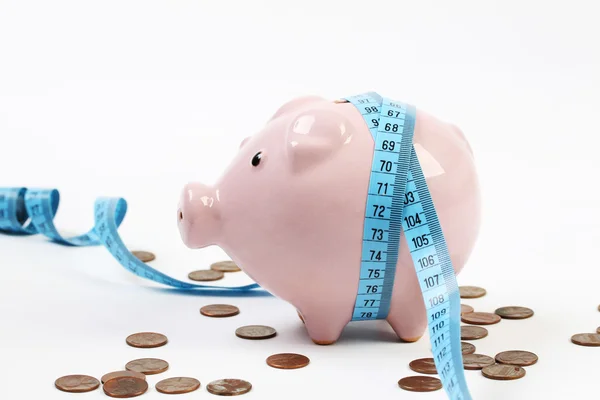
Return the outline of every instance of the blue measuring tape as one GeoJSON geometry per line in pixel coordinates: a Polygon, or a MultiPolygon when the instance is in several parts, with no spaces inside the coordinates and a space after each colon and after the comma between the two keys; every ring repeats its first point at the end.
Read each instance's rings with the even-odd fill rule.
{"type": "Polygon", "coordinates": [[[59,192],[55,189],[0,188],[0,231],[23,235],[42,234],[48,237],[53,241],[61,244],[73,246],[85,246],[104,245],[123,267],[138,276],[169,286],[186,290],[208,290],[212,294],[222,294],[236,292],[260,291],[270,295],[256,283],[243,286],[230,287],[194,284],[175,279],[149,266],[141,261],[130,252],[124,244],[117,231],[125,216],[127,209],[127,202],[121,198],[97,198],[94,206],[95,218],[95,225],[87,234],[69,238],[63,238],[58,232],[53,221],[59,205],[59,192]]]}
{"type": "Polygon", "coordinates": [[[435,209],[412,142],[415,124],[416,110],[414,106],[384,98],[373,92],[363,94],[344,98],[361,112],[375,142],[365,213],[359,286],[353,314],[353,320],[385,319],[388,315],[392,294],[400,241],[400,228],[404,231],[428,314],[428,325],[434,361],[444,387],[451,400],[471,400],[465,378],[460,339],[460,297],[454,271],[435,209]]]}

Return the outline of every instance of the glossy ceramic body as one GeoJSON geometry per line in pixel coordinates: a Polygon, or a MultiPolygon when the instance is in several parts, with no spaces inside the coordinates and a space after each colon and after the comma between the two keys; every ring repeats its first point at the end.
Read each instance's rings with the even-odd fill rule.
{"type": "MultiPolygon", "coordinates": [[[[253,279],[276,296],[294,305],[305,322],[308,333],[315,343],[324,344],[335,342],[352,316],[359,280],[363,225],[374,142],[361,114],[349,103],[337,103],[310,95],[293,100],[281,107],[261,131],[243,141],[237,154],[214,188],[191,182],[183,190],[178,212],[178,222],[183,241],[193,249],[217,244],[253,279]],[[260,151],[260,162],[254,166],[252,160],[260,151]]],[[[475,244],[480,224],[480,194],[474,159],[469,144],[459,129],[417,109],[414,145],[439,217],[455,271],[459,273],[467,261],[475,244]]],[[[421,337],[427,325],[425,308],[406,241],[402,234],[400,252],[388,321],[401,340],[414,341],[421,337]]]]}

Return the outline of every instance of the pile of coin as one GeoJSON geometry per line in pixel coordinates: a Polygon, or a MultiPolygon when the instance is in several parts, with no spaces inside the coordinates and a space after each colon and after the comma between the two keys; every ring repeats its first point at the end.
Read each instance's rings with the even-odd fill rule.
{"type": "MultiPolygon", "coordinates": [[[[108,396],[116,398],[130,398],[139,396],[147,392],[149,387],[145,376],[163,373],[168,370],[169,364],[165,360],[153,358],[139,358],[126,363],[124,370],[110,372],[101,377],[101,381],[88,375],[69,375],[58,378],[55,382],[56,388],[65,392],[76,393],[90,392],[99,388],[101,382],[103,386],[104,393],[108,396]]],[[[198,379],[190,377],[172,377],[158,381],[155,385],[156,392],[167,394],[182,394],[192,392],[200,388],[201,384],[198,379]]],[[[247,393],[253,387],[249,382],[238,379],[221,379],[208,383],[207,389],[210,393],[226,396],[237,395],[247,393]]],[[[125,341],[130,346],[140,348],[153,348],[164,346],[168,341],[165,335],[152,332],[142,332],[128,336],[125,341]]],[[[285,368],[286,358],[281,355],[273,355],[275,365],[279,368],[285,368]]],[[[296,358],[286,364],[302,362],[296,358]]]]}
{"type": "MultiPolygon", "coordinates": [[[[72,393],[90,392],[99,388],[101,382],[103,386],[103,391],[107,396],[117,398],[130,398],[139,396],[147,392],[149,387],[145,376],[163,373],[169,369],[169,363],[163,360],[154,358],[139,358],[126,363],[124,370],[110,372],[102,376],[100,381],[93,377],[85,375],[69,375],[56,379],[55,386],[60,390],[72,393]]],[[[197,390],[200,386],[200,382],[196,378],[182,377],[173,377],[156,382],[155,388],[159,392],[169,394],[176,394],[187,393],[197,390]]],[[[166,345],[168,341],[167,337],[163,334],[151,332],[140,332],[128,336],[125,341],[128,345],[138,348],[154,348],[166,345]]]]}
{"type": "MultiPolygon", "coordinates": [[[[121,398],[132,398],[146,393],[149,387],[145,376],[163,373],[168,370],[169,364],[165,360],[153,358],[139,358],[126,363],[124,370],[116,371],[105,374],[101,379],[104,393],[110,397],[121,398]]],[[[76,393],[90,392],[99,388],[100,382],[96,378],[86,375],[69,375],[56,379],[55,384],[56,388],[65,392],[76,393]]],[[[199,380],[189,377],[172,377],[157,382],[155,388],[158,392],[166,394],[182,394],[192,392],[200,388],[201,384],[199,380]]],[[[250,382],[239,379],[221,379],[210,382],[207,386],[207,391],[216,395],[229,396],[245,394],[251,390],[252,386],[250,382]]],[[[269,356],[266,360],[267,365],[279,369],[296,369],[306,367],[310,362],[309,358],[303,355],[294,353],[282,353],[269,356]]],[[[131,335],[126,338],[126,343],[133,347],[144,348],[153,348],[162,346],[167,343],[167,337],[161,334],[152,332],[143,332],[131,335]]],[[[241,338],[254,340],[273,338],[276,334],[276,330],[271,327],[259,325],[242,326],[236,330],[236,335],[241,338]]]]}
{"type": "MultiPolygon", "coordinates": [[[[210,265],[210,269],[197,270],[189,273],[188,278],[195,281],[214,281],[223,279],[226,273],[238,272],[242,270],[231,260],[222,261],[216,262],[210,265]]],[[[136,258],[145,263],[155,260],[156,256],[152,252],[140,250],[136,250],[131,252],[136,258]]]]}
{"type": "MultiPolygon", "coordinates": [[[[124,370],[110,372],[102,376],[100,380],[88,375],[69,375],[58,378],[55,382],[55,387],[62,391],[73,393],[91,392],[99,388],[102,383],[104,393],[108,396],[118,398],[130,398],[139,396],[147,392],[149,387],[145,377],[149,375],[161,374],[169,369],[169,365],[167,361],[155,358],[139,358],[126,363],[124,370]]],[[[198,390],[202,384],[198,379],[190,377],[172,377],[159,381],[154,385],[157,392],[167,394],[179,394],[188,393],[198,390]]],[[[252,389],[252,383],[239,379],[221,379],[210,382],[207,386],[207,391],[215,395],[230,396],[239,395],[247,393],[252,389]]],[[[278,353],[265,358],[267,365],[273,368],[282,369],[296,369],[306,367],[310,362],[309,358],[303,355],[294,353],[278,353]]],[[[153,332],[140,332],[129,335],[125,340],[126,344],[132,347],[147,349],[165,346],[168,342],[168,338],[164,334],[153,332]]],[[[249,325],[236,328],[235,335],[241,339],[258,340],[274,338],[277,334],[276,330],[270,326],[260,325],[249,325]]],[[[239,314],[239,308],[233,305],[225,304],[210,304],[202,307],[199,312],[205,316],[214,318],[231,317],[239,314]]],[[[212,264],[210,270],[195,271],[197,280],[205,280],[213,273],[213,277],[226,272],[235,272],[240,270],[232,261],[225,261],[212,264]]],[[[137,251],[133,254],[144,263],[155,259],[154,254],[144,251],[137,251]]]]}
{"type": "Polygon", "coordinates": [[[210,265],[210,269],[198,270],[188,273],[188,279],[196,281],[214,281],[218,280],[223,279],[226,273],[238,272],[242,270],[232,261],[220,261],[210,265]]]}
{"type": "MultiPolygon", "coordinates": [[[[571,342],[575,344],[580,346],[593,347],[600,347],[600,327],[598,327],[595,333],[580,333],[576,334],[571,337],[571,342]]],[[[598,307],[598,311],[600,311],[600,304],[598,307]]]]}
{"type": "MultiPolygon", "coordinates": [[[[471,353],[463,355],[463,362],[465,370],[481,370],[484,377],[496,380],[512,380],[524,377],[527,371],[522,367],[534,365],[538,360],[538,356],[532,352],[520,350],[510,350],[501,352],[492,357],[482,354],[471,353]]],[[[472,338],[471,340],[478,339],[488,336],[487,329],[477,325],[491,325],[499,323],[503,319],[519,320],[529,318],[534,315],[534,311],[527,307],[515,306],[505,306],[496,309],[493,313],[466,310],[467,312],[461,313],[461,321],[470,325],[461,326],[461,339],[472,338]]],[[[460,286],[460,298],[473,299],[481,297],[487,293],[486,289],[474,286],[460,286]]]]}
{"type": "MultiPolygon", "coordinates": [[[[500,380],[512,380],[524,377],[527,371],[522,367],[534,365],[538,360],[538,356],[531,352],[520,350],[503,351],[493,357],[476,353],[476,348],[473,344],[462,341],[461,345],[464,370],[481,370],[483,376],[489,379],[500,380]]],[[[503,319],[525,319],[534,316],[534,311],[526,307],[510,306],[497,308],[493,313],[476,311],[471,305],[461,304],[461,322],[470,324],[461,326],[461,340],[477,340],[487,337],[489,333],[482,325],[491,325],[498,324],[503,319]]],[[[397,383],[402,389],[417,392],[427,392],[439,390],[443,387],[441,380],[436,377],[416,375],[403,378],[397,383]]],[[[409,368],[418,373],[432,375],[437,375],[437,370],[433,358],[422,358],[409,362],[409,368]]],[[[475,299],[485,296],[487,291],[481,287],[471,286],[460,286],[459,290],[461,299],[475,299]]]]}

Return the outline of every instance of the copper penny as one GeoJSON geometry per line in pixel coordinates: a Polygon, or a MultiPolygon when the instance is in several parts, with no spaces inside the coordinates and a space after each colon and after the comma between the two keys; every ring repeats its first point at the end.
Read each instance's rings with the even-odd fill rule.
{"type": "Polygon", "coordinates": [[[152,348],[159,347],[165,345],[168,341],[166,336],[158,333],[148,332],[142,332],[140,333],[132,334],[126,338],[126,343],[132,347],[143,348],[152,348]]]}
{"type": "Polygon", "coordinates": [[[409,368],[414,371],[419,373],[428,374],[437,374],[437,369],[433,358],[422,358],[414,360],[409,363],[409,368]]]}
{"type": "Polygon", "coordinates": [[[122,370],[124,371],[119,371],[111,372],[106,374],[101,377],[101,381],[103,384],[109,380],[114,378],[123,376],[134,377],[141,379],[146,380],[146,378],[144,374],[138,372],[132,371],[122,370]]]}
{"type": "Polygon", "coordinates": [[[471,306],[465,304],[461,304],[461,315],[464,314],[474,312],[474,308],[471,306]]]}
{"type": "Polygon", "coordinates": [[[155,259],[155,255],[153,253],[146,251],[132,251],[131,253],[137,258],[144,263],[152,261],[155,259]]]}
{"type": "Polygon", "coordinates": [[[460,297],[463,298],[478,298],[483,296],[486,294],[486,290],[482,288],[474,286],[461,286],[459,287],[460,297]]]}
{"type": "Polygon", "coordinates": [[[482,312],[474,312],[466,314],[461,316],[461,322],[477,325],[490,325],[499,323],[501,320],[500,316],[492,313],[482,312]]]}
{"type": "Polygon", "coordinates": [[[295,369],[302,368],[308,365],[310,361],[308,357],[300,354],[290,353],[282,353],[269,356],[266,360],[267,364],[272,367],[282,369],[295,369]]]}
{"type": "Polygon", "coordinates": [[[210,268],[213,270],[223,272],[237,272],[242,270],[232,261],[220,261],[222,262],[218,262],[211,264],[210,268]]]}
{"type": "Polygon", "coordinates": [[[111,397],[118,398],[129,398],[139,396],[145,393],[148,388],[148,383],[144,380],[134,377],[120,376],[106,381],[103,387],[105,394],[111,397]]]}
{"type": "Polygon", "coordinates": [[[488,336],[488,330],[482,327],[469,325],[461,326],[461,340],[475,340],[483,338],[488,336]]]}
{"type": "Polygon", "coordinates": [[[529,308],[525,307],[515,306],[509,306],[505,307],[502,307],[495,310],[495,314],[496,314],[502,318],[507,319],[525,319],[530,317],[534,315],[534,311],[529,308]]]}
{"type": "Polygon", "coordinates": [[[429,392],[438,390],[443,387],[440,379],[434,377],[424,376],[412,376],[403,378],[398,381],[398,385],[403,389],[408,391],[419,392],[429,392]]]}
{"type": "Polygon", "coordinates": [[[461,350],[463,355],[467,354],[471,354],[475,353],[476,349],[476,348],[473,344],[465,342],[461,342],[461,350]]]}
{"type": "Polygon", "coordinates": [[[238,307],[232,305],[222,304],[214,304],[205,306],[200,309],[200,314],[211,317],[226,317],[238,315],[240,311],[238,307]]]}
{"type": "Polygon", "coordinates": [[[58,378],[55,382],[55,387],[60,390],[65,392],[76,393],[81,393],[88,392],[92,391],[96,389],[100,386],[100,382],[95,378],[90,376],[84,375],[68,375],[58,378]]]}
{"type": "Polygon", "coordinates": [[[276,330],[272,327],[260,325],[251,325],[238,328],[235,332],[236,336],[246,339],[252,339],[256,340],[259,339],[267,339],[276,336],[276,330]]]}
{"type": "Polygon", "coordinates": [[[126,370],[138,372],[142,373],[146,375],[151,375],[161,373],[168,369],[169,365],[166,361],[160,359],[152,358],[144,358],[133,360],[126,364],[126,370]]]}
{"type": "Polygon", "coordinates": [[[207,386],[207,390],[211,393],[216,395],[229,396],[241,395],[249,392],[252,387],[251,383],[243,380],[237,379],[221,379],[210,382],[207,386]]]}
{"type": "Polygon", "coordinates": [[[495,364],[495,360],[493,358],[486,355],[478,354],[468,354],[463,356],[464,369],[471,370],[479,370],[487,366],[495,364]]]}
{"type": "Polygon", "coordinates": [[[527,366],[534,365],[538,361],[538,357],[536,354],[526,351],[507,351],[499,353],[495,356],[496,363],[505,364],[516,366],[527,366]]]}
{"type": "Polygon", "coordinates": [[[209,269],[207,270],[200,270],[194,271],[188,274],[188,279],[196,281],[214,281],[222,279],[224,276],[224,272],[215,270],[209,269]]]}
{"type": "Polygon", "coordinates": [[[600,333],[582,333],[571,336],[571,341],[575,344],[583,346],[592,347],[596,347],[600,346],[600,333]]]}
{"type": "Polygon", "coordinates": [[[192,392],[196,390],[200,387],[200,383],[197,379],[193,378],[183,377],[173,377],[161,381],[156,384],[155,387],[158,392],[166,394],[182,394],[192,392]]]}
{"type": "Polygon", "coordinates": [[[519,379],[525,376],[526,372],[521,366],[511,365],[495,364],[493,365],[487,366],[482,369],[482,374],[487,378],[497,380],[512,380],[519,379]]]}

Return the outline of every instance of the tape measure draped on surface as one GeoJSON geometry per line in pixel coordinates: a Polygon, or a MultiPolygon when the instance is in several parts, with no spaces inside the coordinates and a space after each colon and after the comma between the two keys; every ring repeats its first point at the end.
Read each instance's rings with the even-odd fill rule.
{"type": "MultiPolygon", "coordinates": [[[[434,361],[446,392],[451,400],[471,400],[464,374],[460,336],[460,298],[455,275],[434,206],[412,143],[416,111],[413,106],[383,98],[375,92],[345,98],[361,112],[373,137],[375,144],[365,212],[359,286],[352,320],[386,319],[389,311],[399,247],[400,233],[403,229],[413,261],[427,311],[428,325],[434,361]]],[[[196,291],[209,290],[213,293],[244,293],[264,291],[258,284],[230,287],[194,284],[177,280],[143,263],[126,248],[117,231],[126,214],[127,204],[123,198],[98,197],[94,205],[95,225],[87,234],[65,239],[58,232],[53,222],[59,203],[59,192],[55,189],[0,188],[0,232],[26,235],[41,234],[60,244],[74,246],[104,245],[123,267],[140,277],[179,289],[196,291]]]]}
{"type": "Polygon", "coordinates": [[[451,400],[471,400],[465,378],[460,339],[460,298],[456,278],[438,218],[412,142],[415,124],[416,110],[414,106],[384,98],[373,92],[363,94],[344,98],[359,110],[370,131],[375,143],[364,218],[360,276],[353,316],[353,320],[385,319],[388,315],[392,294],[399,248],[401,228],[404,233],[416,272],[427,311],[428,325],[434,361],[443,385],[451,400]]]}

